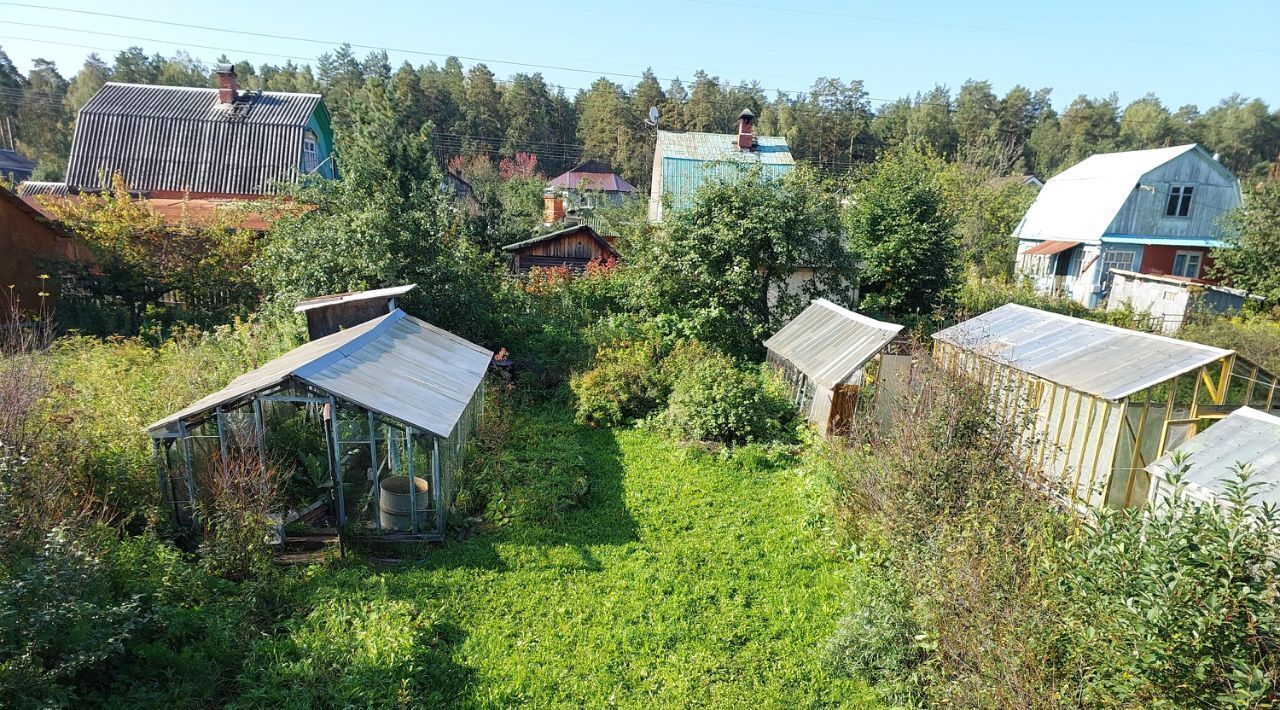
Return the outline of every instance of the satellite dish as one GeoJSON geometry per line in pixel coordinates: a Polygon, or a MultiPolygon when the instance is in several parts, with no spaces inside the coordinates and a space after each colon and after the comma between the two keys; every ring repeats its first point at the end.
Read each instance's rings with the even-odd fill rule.
{"type": "Polygon", "coordinates": [[[659,117],[659,112],[657,106],[651,106],[648,113],[649,117],[647,123],[656,127],[659,117]]]}

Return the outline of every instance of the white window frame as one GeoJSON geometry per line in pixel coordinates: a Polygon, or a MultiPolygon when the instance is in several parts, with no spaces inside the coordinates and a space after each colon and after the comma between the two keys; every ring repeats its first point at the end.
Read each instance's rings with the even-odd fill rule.
{"type": "Polygon", "coordinates": [[[1183,250],[1179,250],[1175,252],[1172,270],[1174,276],[1196,279],[1199,278],[1203,267],[1204,253],[1199,251],[1183,250]],[[1183,273],[1178,273],[1178,258],[1183,258],[1183,273]],[[1193,273],[1184,273],[1190,270],[1188,266],[1192,263],[1193,258],[1195,267],[1193,273]]]}
{"type": "Polygon", "coordinates": [[[1192,216],[1192,209],[1194,205],[1195,185],[1170,185],[1168,197],[1164,209],[1165,218],[1188,219],[1192,216]],[[1172,203],[1173,211],[1169,209],[1172,203]]]}
{"type": "Polygon", "coordinates": [[[318,170],[320,164],[318,146],[318,141],[315,135],[308,132],[304,134],[302,145],[302,161],[304,172],[310,174],[318,170]]]}
{"type": "Polygon", "coordinates": [[[1081,278],[1084,264],[1084,248],[1080,246],[1076,246],[1072,251],[1069,261],[1067,271],[1067,277],[1072,278],[1081,278]]]}

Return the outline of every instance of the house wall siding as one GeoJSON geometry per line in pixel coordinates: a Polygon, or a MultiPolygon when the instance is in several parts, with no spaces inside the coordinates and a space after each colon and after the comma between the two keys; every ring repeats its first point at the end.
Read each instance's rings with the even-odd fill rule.
{"type": "Polygon", "coordinates": [[[1198,150],[1192,150],[1145,174],[1139,184],[1153,189],[1135,188],[1107,228],[1107,234],[1136,236],[1216,238],[1221,232],[1220,217],[1241,204],[1238,181],[1221,166],[1198,150]],[[1191,210],[1187,217],[1166,217],[1165,212],[1171,187],[1188,185],[1194,187],[1191,210]]]}

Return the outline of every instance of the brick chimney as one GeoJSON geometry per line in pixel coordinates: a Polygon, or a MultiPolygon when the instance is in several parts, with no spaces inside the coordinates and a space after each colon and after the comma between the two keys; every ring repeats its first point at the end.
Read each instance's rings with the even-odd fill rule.
{"type": "Polygon", "coordinates": [[[748,107],[741,112],[739,118],[738,147],[743,150],[754,150],[756,143],[754,133],[754,127],[755,115],[748,107]]]}
{"type": "Polygon", "coordinates": [[[553,191],[548,191],[544,193],[544,224],[550,225],[558,222],[565,218],[565,209],[563,199],[553,191]]]}
{"type": "Polygon", "coordinates": [[[234,103],[237,97],[237,83],[234,65],[230,64],[220,64],[216,66],[216,71],[218,78],[219,102],[224,105],[230,105],[234,103]]]}

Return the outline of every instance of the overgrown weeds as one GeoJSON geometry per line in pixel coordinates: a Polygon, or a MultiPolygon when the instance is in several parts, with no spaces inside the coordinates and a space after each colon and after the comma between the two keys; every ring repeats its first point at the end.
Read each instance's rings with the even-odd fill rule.
{"type": "Polygon", "coordinates": [[[1059,509],[1043,491],[1044,480],[1030,487],[1023,474],[1027,467],[1014,450],[1021,426],[993,415],[974,386],[934,372],[921,408],[899,417],[890,429],[847,446],[833,445],[827,459],[835,480],[840,526],[861,553],[860,562],[877,594],[860,592],[828,651],[832,665],[879,682],[885,697],[909,704],[967,707],[1180,707],[1203,704],[1227,707],[1265,707],[1280,698],[1280,648],[1277,644],[1280,554],[1273,515],[1251,502],[1252,489],[1243,482],[1223,507],[1178,497],[1151,510],[1104,511],[1088,522],[1059,509]]]}

